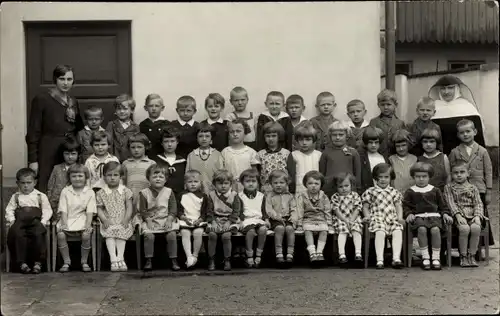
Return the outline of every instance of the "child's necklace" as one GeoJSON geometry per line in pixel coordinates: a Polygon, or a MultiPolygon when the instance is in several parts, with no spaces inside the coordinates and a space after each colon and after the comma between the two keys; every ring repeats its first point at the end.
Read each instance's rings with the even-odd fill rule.
{"type": "Polygon", "coordinates": [[[200,157],[202,161],[204,161],[208,160],[211,154],[210,149],[203,149],[205,150],[200,149],[199,152],[200,157]]]}

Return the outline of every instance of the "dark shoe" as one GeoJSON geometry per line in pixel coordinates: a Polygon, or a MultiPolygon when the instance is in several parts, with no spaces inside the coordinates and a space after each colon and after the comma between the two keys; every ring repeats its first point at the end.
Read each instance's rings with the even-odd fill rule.
{"type": "Polygon", "coordinates": [[[294,259],[294,255],[289,253],[288,255],[287,253],[286,259],[286,263],[288,264],[292,264],[294,259]]]}
{"type": "Polygon", "coordinates": [[[464,255],[461,255],[460,258],[460,266],[463,267],[470,267],[470,265],[468,256],[464,255]]]}
{"type": "Polygon", "coordinates": [[[283,254],[278,254],[276,257],[276,262],[279,264],[283,264],[285,262],[283,254]]]}
{"type": "Polygon", "coordinates": [[[31,272],[31,270],[27,264],[26,263],[22,263],[24,264],[21,264],[20,269],[21,273],[26,274],[27,274],[31,272]]]}
{"type": "Polygon", "coordinates": [[[215,262],[213,258],[210,258],[209,261],[208,267],[208,271],[214,271],[215,269],[215,262]]]}
{"type": "Polygon", "coordinates": [[[474,255],[470,254],[468,256],[469,266],[472,267],[479,267],[479,266],[476,260],[474,255]]]}
{"type": "Polygon", "coordinates": [[[231,271],[231,263],[229,258],[226,258],[224,261],[224,271],[231,271]]]}
{"type": "Polygon", "coordinates": [[[384,263],[382,261],[378,261],[380,262],[377,262],[376,267],[378,269],[384,269],[384,263]]]}
{"type": "Polygon", "coordinates": [[[422,263],[421,265],[423,270],[430,270],[431,268],[431,264],[429,259],[424,259],[423,261],[422,259],[422,263]]]}
{"type": "Polygon", "coordinates": [[[171,269],[174,271],[179,271],[181,269],[177,262],[177,260],[178,259],[175,258],[171,259],[172,265],[171,269]]]}
{"type": "Polygon", "coordinates": [[[401,269],[403,268],[403,264],[401,260],[393,260],[392,265],[393,268],[396,269],[401,269]]]}
{"type": "Polygon", "coordinates": [[[41,263],[37,262],[36,261],[33,267],[32,272],[33,274],[37,274],[41,273],[41,263]]]}
{"type": "Polygon", "coordinates": [[[259,268],[260,268],[262,258],[261,260],[261,256],[256,256],[254,260],[254,265],[253,267],[258,269],[259,268]]]}
{"type": "Polygon", "coordinates": [[[357,262],[363,262],[363,259],[361,255],[356,255],[354,260],[357,262]]]}
{"type": "Polygon", "coordinates": [[[59,272],[63,273],[71,271],[70,270],[70,264],[66,263],[65,262],[61,268],[60,268],[59,272]]]}
{"type": "Polygon", "coordinates": [[[432,269],[435,270],[441,270],[441,265],[440,260],[436,259],[432,260],[432,269]]]}
{"type": "Polygon", "coordinates": [[[92,270],[88,264],[87,263],[83,263],[81,264],[82,268],[82,271],[85,272],[91,272],[92,270]]]}
{"type": "Polygon", "coordinates": [[[347,258],[344,256],[340,257],[339,258],[339,264],[347,264],[348,262],[347,258]]]}
{"type": "Polygon", "coordinates": [[[147,258],[146,261],[146,262],[143,269],[145,273],[146,272],[152,271],[152,262],[151,258],[147,258]]]}
{"type": "Polygon", "coordinates": [[[325,259],[323,255],[324,254],[317,254],[317,259],[315,260],[320,261],[324,261],[325,259]]]}

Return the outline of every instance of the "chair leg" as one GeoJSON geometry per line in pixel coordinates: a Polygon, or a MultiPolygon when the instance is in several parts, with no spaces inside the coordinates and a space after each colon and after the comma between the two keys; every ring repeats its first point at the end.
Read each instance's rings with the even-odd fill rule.
{"type": "Polygon", "coordinates": [[[93,271],[97,271],[96,268],[96,261],[97,245],[95,235],[95,227],[91,235],[92,251],[92,263],[93,271]]]}
{"type": "Polygon", "coordinates": [[[364,232],[364,267],[365,269],[368,268],[369,251],[370,243],[370,238],[371,236],[367,226],[365,223],[364,232]]]}
{"type": "Polygon", "coordinates": [[[402,259],[403,265],[403,266],[407,267],[407,254],[408,250],[407,243],[405,243],[405,241],[407,238],[407,229],[408,231],[407,225],[403,225],[402,238],[402,255],[403,261],[402,259]]]}
{"type": "Polygon", "coordinates": [[[489,227],[489,222],[487,222],[486,225],[484,237],[485,256],[485,263],[488,264],[489,262],[489,232],[490,234],[489,230],[490,226],[489,227]]]}
{"type": "Polygon", "coordinates": [[[55,224],[51,229],[52,241],[52,272],[54,272],[56,271],[57,261],[57,254],[58,246],[56,230],[55,224]]]}
{"type": "Polygon", "coordinates": [[[10,271],[10,266],[11,262],[10,258],[11,258],[9,247],[7,245],[5,253],[5,264],[6,272],[9,273],[10,271]]]}
{"type": "Polygon", "coordinates": [[[51,248],[51,233],[52,228],[51,224],[49,224],[49,228],[47,233],[46,234],[46,243],[47,247],[46,252],[46,260],[47,272],[51,272],[51,253],[52,255],[51,248]]]}
{"type": "Polygon", "coordinates": [[[141,250],[141,236],[138,230],[137,230],[135,234],[136,251],[137,269],[137,270],[141,270],[142,268],[141,261],[142,257],[141,250]]]}
{"type": "Polygon", "coordinates": [[[101,237],[99,232],[96,232],[96,247],[97,253],[96,257],[97,263],[97,271],[99,271],[101,270],[101,266],[102,246],[102,242],[101,237]]]}
{"type": "Polygon", "coordinates": [[[413,234],[411,230],[412,229],[407,229],[406,240],[406,246],[407,248],[406,253],[407,263],[407,267],[410,268],[412,267],[412,263],[413,245],[413,234]]]}
{"type": "Polygon", "coordinates": [[[451,254],[452,244],[452,226],[448,227],[446,240],[447,250],[447,264],[450,269],[452,265],[452,258],[451,254]]]}

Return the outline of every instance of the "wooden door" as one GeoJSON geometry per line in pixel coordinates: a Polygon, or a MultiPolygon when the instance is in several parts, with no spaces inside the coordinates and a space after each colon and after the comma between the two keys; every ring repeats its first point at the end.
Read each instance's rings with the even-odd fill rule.
{"type": "Polygon", "coordinates": [[[52,72],[57,64],[68,64],[74,68],[75,84],[71,93],[80,103],[82,111],[90,106],[97,106],[102,108],[104,112],[103,128],[114,116],[113,101],[119,94],[132,92],[131,77],[131,37],[129,21],[95,22],[29,22],[25,23],[26,39],[27,77],[27,112],[29,116],[30,102],[35,95],[54,86],[52,80],[52,72]]]}

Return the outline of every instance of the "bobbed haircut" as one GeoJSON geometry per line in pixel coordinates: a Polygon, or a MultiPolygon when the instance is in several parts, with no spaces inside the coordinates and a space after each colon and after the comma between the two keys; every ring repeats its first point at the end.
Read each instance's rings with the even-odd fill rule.
{"type": "Polygon", "coordinates": [[[243,183],[246,178],[255,178],[259,183],[259,172],[254,168],[250,168],[245,170],[240,174],[239,180],[241,184],[242,183],[243,183]]]}
{"type": "Polygon", "coordinates": [[[103,141],[101,140],[106,140],[109,146],[110,144],[111,146],[111,139],[108,133],[104,131],[96,131],[91,134],[90,144],[92,145],[96,142],[103,141]]]}
{"type": "Polygon", "coordinates": [[[228,122],[228,130],[230,131],[234,125],[242,125],[244,130],[244,134],[246,135],[250,133],[251,131],[250,127],[245,119],[241,118],[236,118],[235,120],[228,122]]]}
{"type": "Polygon", "coordinates": [[[78,173],[82,173],[85,175],[85,179],[88,180],[90,177],[90,172],[88,168],[85,165],[77,163],[72,165],[68,168],[67,173],[68,183],[69,181],[71,173],[72,174],[78,173]]]}
{"type": "Polygon", "coordinates": [[[321,185],[322,188],[325,182],[325,178],[321,172],[315,170],[311,170],[304,175],[302,182],[305,188],[307,182],[310,178],[320,181],[321,185]]]}
{"type": "Polygon", "coordinates": [[[156,99],[160,100],[160,102],[162,106],[164,105],[162,97],[159,94],[153,93],[147,96],[145,100],[145,106],[149,105],[151,101],[156,100],[156,99]]]}
{"type": "Polygon", "coordinates": [[[281,170],[273,170],[270,174],[268,178],[269,183],[273,183],[271,182],[275,179],[281,178],[284,178],[287,183],[291,182],[290,181],[290,178],[288,172],[281,170]]]}
{"type": "Polygon", "coordinates": [[[328,130],[329,134],[330,134],[334,131],[341,130],[345,132],[348,140],[351,137],[352,133],[350,126],[346,123],[347,122],[336,120],[338,121],[335,121],[331,124],[329,125],[328,130]]]}
{"type": "Polygon", "coordinates": [[[34,179],[36,179],[36,173],[33,169],[29,168],[20,168],[16,173],[16,180],[19,181],[23,178],[27,177],[31,177],[34,179]]]}
{"type": "Polygon", "coordinates": [[[116,169],[119,168],[120,177],[124,175],[124,170],[119,162],[114,161],[110,161],[103,166],[103,175],[106,175],[107,173],[116,169]]]}
{"type": "Polygon", "coordinates": [[[380,103],[384,101],[389,101],[393,103],[397,106],[398,105],[397,96],[396,92],[392,90],[388,89],[383,89],[377,96],[377,103],[380,103]]]}
{"type": "Polygon", "coordinates": [[[409,147],[412,143],[411,140],[410,136],[411,137],[410,133],[406,130],[405,129],[402,129],[398,130],[393,134],[391,140],[394,148],[397,143],[406,142],[409,147]]]}
{"type": "Polygon", "coordinates": [[[187,95],[184,95],[179,98],[176,103],[176,109],[186,108],[189,107],[193,107],[194,110],[196,110],[196,103],[195,99],[191,96],[187,95]]]}
{"type": "Polygon", "coordinates": [[[269,122],[263,125],[263,134],[265,135],[275,133],[277,133],[278,137],[278,138],[281,142],[285,137],[285,131],[281,124],[275,121],[271,122],[269,122]]]}
{"type": "Polygon", "coordinates": [[[213,176],[212,182],[215,186],[216,183],[222,183],[225,181],[229,181],[229,182],[233,183],[233,175],[228,170],[224,169],[220,169],[216,171],[215,172],[213,176]]]}
{"type": "Polygon", "coordinates": [[[433,139],[436,141],[437,145],[440,145],[442,141],[440,133],[436,128],[427,128],[426,130],[425,128],[420,137],[419,143],[421,144],[424,139],[433,139]]]}
{"type": "Polygon", "coordinates": [[[287,107],[290,105],[294,104],[298,104],[304,107],[304,101],[303,97],[297,94],[292,94],[287,98],[285,103],[287,107]]]}
{"type": "Polygon", "coordinates": [[[363,132],[362,137],[363,143],[366,147],[370,140],[378,140],[380,144],[382,142],[384,138],[384,134],[382,130],[376,127],[371,126],[367,126],[363,132]]]}
{"type": "Polygon", "coordinates": [[[294,129],[294,135],[296,140],[302,139],[305,138],[312,137],[314,142],[316,142],[317,141],[318,133],[311,122],[309,121],[301,121],[294,129]]]}
{"type": "Polygon", "coordinates": [[[221,94],[217,93],[211,93],[206,97],[205,102],[205,108],[207,107],[209,99],[210,100],[212,100],[216,105],[220,105],[220,106],[223,110],[225,107],[225,100],[223,96],[221,94]]]}
{"type": "Polygon", "coordinates": [[[127,143],[127,147],[130,148],[131,144],[134,143],[142,143],[144,146],[146,150],[150,148],[151,144],[149,139],[145,134],[141,133],[136,133],[134,134],[129,136],[127,143]]]}
{"type": "Polygon", "coordinates": [[[63,157],[65,151],[66,152],[72,152],[76,151],[79,157],[81,153],[81,146],[79,142],[72,136],[68,136],[65,140],[59,147],[58,151],[59,153],[59,157],[63,157]]]}
{"type": "Polygon", "coordinates": [[[125,104],[127,106],[133,111],[135,110],[136,104],[135,100],[129,95],[127,94],[122,94],[118,96],[117,96],[114,102],[114,107],[115,109],[119,108],[125,104]]]}
{"type": "Polygon", "coordinates": [[[416,172],[424,172],[428,174],[431,179],[433,177],[435,172],[433,167],[431,164],[423,162],[416,162],[410,169],[410,173],[411,177],[414,177],[416,172]]]}
{"type": "Polygon", "coordinates": [[[52,77],[54,85],[57,81],[57,77],[58,78],[65,75],[68,72],[73,72],[73,80],[75,80],[75,76],[74,69],[69,65],[58,65],[54,68],[53,73],[53,77],[52,77]]]}
{"type": "Polygon", "coordinates": [[[269,97],[277,97],[281,98],[282,102],[285,102],[285,98],[283,93],[279,91],[270,91],[266,96],[266,102],[269,97]]]}
{"type": "Polygon", "coordinates": [[[145,174],[147,179],[150,180],[151,177],[156,174],[163,174],[166,180],[167,178],[168,180],[169,173],[168,169],[166,167],[159,165],[155,163],[156,164],[153,164],[147,168],[145,174]]]}
{"type": "Polygon", "coordinates": [[[201,122],[198,126],[196,133],[197,136],[200,133],[210,133],[212,138],[214,138],[215,134],[216,131],[215,131],[214,127],[207,122],[201,122]]]}
{"type": "Polygon", "coordinates": [[[334,176],[333,181],[334,188],[338,188],[339,185],[343,183],[346,179],[348,179],[351,185],[351,190],[352,192],[356,191],[356,179],[354,175],[350,173],[346,172],[340,172],[334,176]]]}
{"type": "Polygon", "coordinates": [[[176,138],[178,142],[180,139],[181,134],[179,130],[175,127],[171,126],[168,126],[164,128],[161,133],[161,142],[162,142],[167,138],[176,138]]]}
{"type": "Polygon", "coordinates": [[[390,164],[384,163],[378,163],[373,169],[372,174],[372,178],[377,181],[378,181],[379,177],[379,175],[383,173],[390,172],[390,179],[393,180],[396,178],[394,170],[390,164]]]}
{"type": "Polygon", "coordinates": [[[84,110],[84,117],[87,121],[90,116],[90,115],[95,114],[100,116],[102,120],[103,116],[103,109],[99,107],[95,106],[92,106],[84,110]]]}

